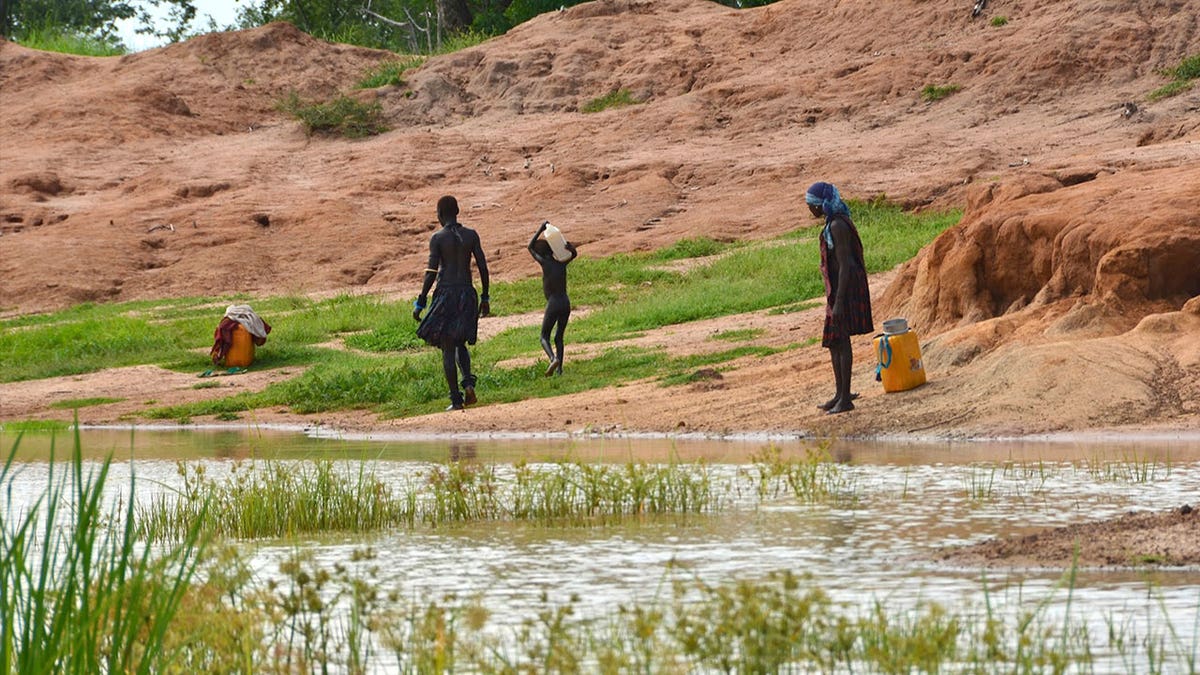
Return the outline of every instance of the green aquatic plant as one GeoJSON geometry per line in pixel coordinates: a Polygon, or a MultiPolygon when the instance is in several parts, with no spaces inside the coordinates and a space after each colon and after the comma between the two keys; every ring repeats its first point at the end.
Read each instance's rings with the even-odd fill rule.
{"type": "MultiPolygon", "coordinates": [[[[34,673],[47,672],[164,672],[176,656],[168,636],[205,550],[196,525],[183,529],[174,545],[162,548],[144,546],[133,527],[133,501],[108,507],[105,497],[112,459],[89,469],[82,459],[80,437],[76,431],[70,462],[63,464],[54,461],[52,446],[46,484],[41,493],[30,502],[14,503],[15,456],[21,439],[16,440],[0,473],[0,487],[6,501],[0,511],[0,645],[0,671],[34,673]]],[[[131,496],[137,486],[131,477],[128,489],[131,496]]]]}
{"type": "Polygon", "coordinates": [[[404,500],[395,496],[390,486],[369,470],[365,462],[353,470],[341,471],[330,460],[316,460],[309,462],[280,461],[233,463],[227,479],[210,478],[204,464],[178,463],[178,472],[184,483],[178,492],[159,495],[136,510],[137,532],[151,540],[174,540],[199,523],[207,533],[236,538],[293,537],[301,534],[332,531],[365,532],[411,522],[413,517],[404,500]]]}
{"type": "Polygon", "coordinates": [[[993,500],[996,496],[995,487],[996,469],[995,465],[983,466],[972,465],[966,468],[966,474],[963,479],[965,494],[968,501],[976,504],[993,500]]]}
{"type": "Polygon", "coordinates": [[[851,480],[832,459],[828,451],[829,443],[825,442],[817,446],[806,448],[803,458],[784,458],[780,448],[774,445],[768,446],[751,457],[752,467],[742,472],[749,477],[759,498],[772,499],[789,495],[804,503],[823,503],[833,501],[853,501],[857,499],[851,480]]]}
{"type": "Polygon", "coordinates": [[[1094,480],[1102,482],[1147,483],[1169,476],[1171,472],[1171,463],[1169,458],[1161,461],[1134,453],[1121,455],[1118,459],[1110,459],[1100,455],[1093,456],[1083,461],[1083,468],[1094,480]]]}
{"type": "Polygon", "coordinates": [[[453,523],[511,520],[550,524],[600,524],[643,515],[682,515],[712,512],[722,507],[707,468],[702,464],[655,464],[633,463],[623,465],[560,463],[543,466],[517,465],[513,477],[502,477],[496,465],[454,462],[429,466],[419,477],[398,488],[378,477],[366,463],[342,467],[327,459],[304,462],[273,461],[234,463],[228,476],[213,479],[204,464],[177,464],[183,487],[157,496],[136,510],[137,532],[149,540],[174,540],[199,522],[206,533],[235,538],[291,537],[322,532],[367,532],[422,524],[433,528],[453,523]]]}
{"type": "Polygon", "coordinates": [[[573,523],[607,521],[631,516],[673,514],[690,514],[714,511],[720,507],[720,502],[714,492],[713,482],[705,465],[627,463],[623,465],[562,463],[547,467],[535,467],[525,464],[518,464],[513,488],[512,513],[514,518],[525,520],[573,523]]]}

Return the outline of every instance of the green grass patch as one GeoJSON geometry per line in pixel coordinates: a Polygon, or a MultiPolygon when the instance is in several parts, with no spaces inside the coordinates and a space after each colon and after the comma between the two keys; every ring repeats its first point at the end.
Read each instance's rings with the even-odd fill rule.
{"type": "Polygon", "coordinates": [[[401,86],[405,84],[403,76],[405,72],[420,67],[425,61],[424,57],[417,56],[407,56],[398,59],[384,62],[369,70],[354,86],[359,89],[368,89],[386,86],[401,86]]]}
{"type": "Polygon", "coordinates": [[[669,246],[653,253],[650,258],[665,261],[671,261],[683,259],[702,258],[718,254],[736,247],[737,244],[719,242],[707,237],[681,239],[669,246]]]}
{"type": "Polygon", "coordinates": [[[673,386],[707,380],[714,379],[712,366],[746,356],[754,355],[762,357],[783,351],[779,348],[752,346],[745,346],[720,352],[695,355],[673,359],[662,368],[665,373],[662,377],[660,383],[664,386],[673,386]]]}
{"type": "Polygon", "coordinates": [[[993,27],[1003,27],[1009,23],[1008,17],[1000,15],[1002,16],[994,16],[990,21],[990,25],[993,27]]]}
{"type": "Polygon", "coordinates": [[[123,55],[127,51],[120,43],[94,36],[55,29],[29,31],[16,42],[31,49],[77,55],[102,57],[123,55]]]}
{"type": "Polygon", "coordinates": [[[740,342],[753,340],[765,334],[765,329],[734,329],[713,334],[709,339],[715,340],[735,342],[740,342]]]}
{"type": "Polygon", "coordinates": [[[3,423],[0,427],[5,433],[13,433],[17,434],[27,432],[53,432],[62,431],[68,429],[70,425],[68,423],[58,420],[11,420],[3,423]]]}
{"type": "Polygon", "coordinates": [[[1185,58],[1178,66],[1163,71],[1162,75],[1172,78],[1171,82],[1151,92],[1147,97],[1151,102],[1175,96],[1190,90],[1193,86],[1193,80],[1200,78],[1200,53],[1185,58]]]}
{"type": "Polygon", "coordinates": [[[626,89],[620,89],[591,100],[582,106],[580,110],[584,113],[597,113],[608,109],[628,106],[642,103],[633,98],[632,93],[626,89]]]}
{"type": "Polygon", "coordinates": [[[1193,83],[1188,80],[1175,80],[1151,92],[1148,96],[1148,100],[1155,101],[1172,97],[1183,93],[1192,89],[1193,83]]]}
{"type": "Polygon", "coordinates": [[[63,409],[76,409],[80,408],[119,402],[127,400],[123,398],[99,397],[89,397],[91,398],[68,399],[50,404],[50,408],[63,409]]]}
{"type": "Polygon", "coordinates": [[[920,93],[921,99],[927,102],[935,102],[943,99],[961,90],[961,86],[953,84],[945,85],[934,85],[930,84],[925,86],[920,93]]]}
{"type": "Polygon", "coordinates": [[[1200,54],[1196,54],[1185,58],[1177,67],[1168,70],[1167,74],[1179,80],[1190,80],[1200,78],[1200,54]]]}
{"type": "Polygon", "coordinates": [[[347,138],[361,138],[381,134],[388,130],[382,116],[382,107],[378,102],[364,103],[350,97],[342,95],[330,101],[324,102],[305,101],[293,90],[277,104],[279,110],[296,118],[303,124],[307,134],[341,135],[347,138]]]}
{"type": "Polygon", "coordinates": [[[387,321],[382,325],[368,332],[351,335],[345,338],[344,342],[347,347],[372,352],[396,352],[416,350],[425,347],[426,343],[415,335],[415,324],[411,317],[401,317],[387,321]]]}

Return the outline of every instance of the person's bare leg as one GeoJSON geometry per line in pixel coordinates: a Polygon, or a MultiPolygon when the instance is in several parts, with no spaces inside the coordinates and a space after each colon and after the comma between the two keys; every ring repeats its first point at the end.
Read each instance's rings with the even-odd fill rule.
{"type": "Polygon", "coordinates": [[[834,404],[829,408],[827,414],[835,414],[849,411],[854,409],[853,398],[850,391],[853,355],[848,337],[844,340],[839,340],[831,349],[837,392],[834,404]]]}
{"type": "Polygon", "coordinates": [[[565,316],[558,321],[555,332],[554,343],[556,351],[556,357],[554,360],[557,365],[556,372],[557,375],[562,375],[563,370],[562,367],[565,359],[564,352],[564,335],[567,321],[567,317],[565,316]]]}
{"type": "Polygon", "coordinates": [[[551,376],[560,365],[557,359],[553,349],[550,337],[555,321],[550,305],[548,306],[543,318],[540,340],[543,350],[548,355],[549,365],[545,372],[546,376],[551,376]]]}
{"type": "Polygon", "coordinates": [[[452,343],[446,343],[442,345],[443,367],[444,375],[447,382],[451,404],[447,410],[461,410],[463,407],[463,398],[459,388],[457,375],[456,356],[456,345],[452,343]]]}
{"type": "Polygon", "coordinates": [[[830,346],[829,351],[831,360],[831,364],[835,377],[835,394],[831,399],[824,403],[817,405],[822,410],[828,411],[838,402],[839,398],[838,392],[842,389],[840,379],[841,375],[841,371],[838,367],[839,360],[836,346],[830,346]]]}
{"type": "Polygon", "coordinates": [[[462,381],[465,405],[474,405],[477,401],[475,390],[475,378],[471,371],[471,359],[467,346],[461,343],[456,346],[456,358],[459,370],[462,374],[462,381]]]}

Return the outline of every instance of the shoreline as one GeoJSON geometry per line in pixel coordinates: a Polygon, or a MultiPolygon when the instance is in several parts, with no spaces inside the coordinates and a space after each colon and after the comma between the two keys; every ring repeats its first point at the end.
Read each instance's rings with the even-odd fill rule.
{"type": "Polygon", "coordinates": [[[1025,443],[1064,444],[1124,442],[1147,443],[1179,442],[1200,444],[1200,429],[1175,429],[1117,428],[1014,435],[960,435],[952,434],[918,435],[887,433],[822,436],[805,432],[745,431],[723,433],[707,432],[605,431],[537,431],[497,430],[461,432],[429,431],[391,431],[384,429],[353,429],[328,425],[272,422],[257,424],[168,424],[78,424],[79,430],[138,431],[202,431],[261,430],[290,433],[300,433],[315,439],[379,441],[482,440],[516,441],[523,440],[667,440],[706,442],[760,442],[834,441],[839,440],[889,443],[1025,443]]]}

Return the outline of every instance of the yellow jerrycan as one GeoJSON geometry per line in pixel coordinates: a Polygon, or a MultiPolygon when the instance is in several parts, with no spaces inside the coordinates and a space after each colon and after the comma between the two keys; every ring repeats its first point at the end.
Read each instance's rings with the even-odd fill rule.
{"type": "Polygon", "coordinates": [[[874,338],[873,342],[878,360],[876,379],[882,383],[884,390],[889,393],[908,390],[926,383],[926,375],[921,357],[919,339],[916,333],[910,330],[905,319],[900,318],[883,321],[884,332],[874,338]]]}
{"type": "Polygon", "coordinates": [[[233,330],[231,345],[225,357],[225,366],[230,368],[235,367],[248,367],[254,362],[255,346],[253,342],[251,333],[239,324],[233,330]]]}

